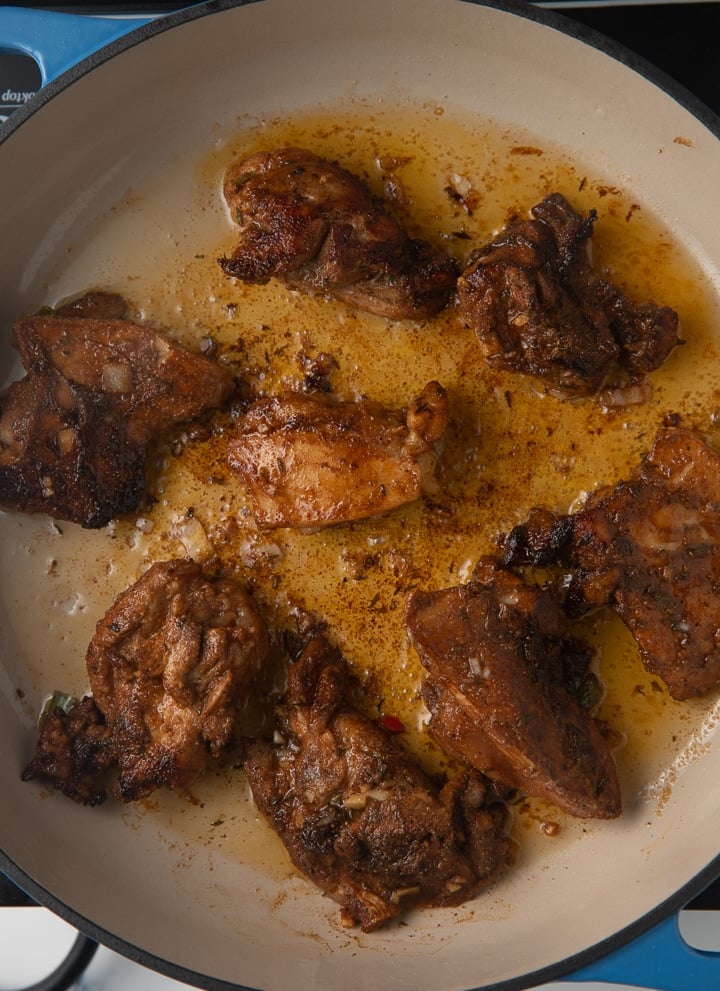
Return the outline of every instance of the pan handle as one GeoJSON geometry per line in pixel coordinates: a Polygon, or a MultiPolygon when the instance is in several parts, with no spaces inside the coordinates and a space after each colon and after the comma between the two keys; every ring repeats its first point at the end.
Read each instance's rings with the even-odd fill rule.
{"type": "Polygon", "coordinates": [[[682,937],[679,926],[679,915],[675,914],[621,948],[568,976],[565,980],[575,982],[603,982],[655,989],[659,991],[685,991],[689,988],[704,989],[720,987],[720,954],[697,950],[689,946],[682,937]]]}
{"type": "Polygon", "coordinates": [[[13,7],[0,6],[0,50],[23,53],[33,58],[39,66],[43,85],[47,84],[75,64],[116,39],[145,24],[154,18],[88,16],[13,7]]]}

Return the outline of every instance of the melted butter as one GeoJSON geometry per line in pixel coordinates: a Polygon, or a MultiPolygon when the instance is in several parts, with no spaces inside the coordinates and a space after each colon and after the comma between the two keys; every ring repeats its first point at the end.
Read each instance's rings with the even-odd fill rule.
{"type": "MultiPolygon", "coordinates": [[[[563,150],[490,121],[461,119],[427,106],[401,109],[352,107],[305,119],[245,122],[236,134],[121,202],[51,283],[46,304],[96,286],[123,293],[141,318],[152,320],[194,350],[209,336],[217,343],[218,357],[259,393],[302,385],[302,358],[329,352],[336,361],[331,387],[342,398],[368,397],[402,407],[432,378],[449,390],[451,421],[438,466],[438,490],[431,499],[378,518],[316,532],[257,532],[246,493],[225,466],[224,449],[232,420],[223,414],[211,439],[168,443],[152,459],[151,485],[157,501],[151,512],[93,533],[38,518],[3,516],[2,588],[5,631],[19,655],[10,676],[25,699],[25,717],[30,726],[43,697],[56,688],[78,694],[87,688],[83,651],[110,601],[152,561],[187,554],[207,563],[218,562],[252,586],[272,629],[289,627],[298,608],[320,617],[368,689],[368,712],[397,715],[408,728],[401,741],[430,769],[445,763],[423,732],[424,711],[419,701],[420,665],[405,636],[402,612],[413,588],[439,588],[463,581],[480,554],[493,553],[497,538],[537,504],[564,513],[589,491],[627,475],[670,411],[717,439],[714,422],[720,403],[720,366],[716,336],[720,306],[707,278],[663,224],[639,202],[563,150]],[[452,310],[420,324],[384,321],[331,300],[304,297],[277,284],[242,286],[225,279],[215,259],[233,250],[235,231],[220,196],[223,172],[240,154],[287,144],[303,146],[344,163],[379,193],[393,190],[397,212],[413,232],[443,246],[462,261],[506,222],[554,190],[564,193],[577,210],[599,212],[593,246],[595,264],[640,301],[652,298],[679,310],[685,342],[652,377],[652,398],[642,405],[609,411],[593,400],[562,401],[530,379],[488,368],[471,333],[452,310]]],[[[626,805],[648,800],[659,808],[670,770],[700,751],[703,735],[714,722],[714,699],[680,706],[642,669],[633,643],[617,619],[592,617],[582,628],[597,646],[606,693],[601,713],[625,740],[616,753],[626,805]]],[[[139,815],[157,816],[160,834],[189,851],[209,846],[268,871],[280,870],[279,842],[259,823],[237,770],[227,766],[197,783],[195,804],[164,794],[123,813],[129,822],[139,815]]],[[[529,803],[521,817],[526,823],[562,821],[572,834],[586,828],[567,823],[558,812],[529,803]]]]}

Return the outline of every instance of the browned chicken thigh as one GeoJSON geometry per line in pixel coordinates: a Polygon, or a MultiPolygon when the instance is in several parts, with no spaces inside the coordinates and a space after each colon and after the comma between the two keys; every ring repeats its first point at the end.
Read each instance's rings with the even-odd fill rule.
{"type": "Polygon", "coordinates": [[[237,434],[228,444],[228,464],[246,482],[252,498],[256,523],[262,529],[281,527],[309,527],[346,522],[382,513],[417,499],[432,485],[437,445],[448,423],[448,404],[444,388],[431,381],[404,411],[394,411],[370,400],[341,402],[325,395],[309,395],[291,392],[255,402],[239,422],[237,434]]]}
{"type": "Polygon", "coordinates": [[[502,367],[537,376],[552,390],[569,395],[592,395],[621,372],[635,380],[659,366],[678,343],[678,316],[672,309],[649,303],[638,305],[626,298],[621,290],[594,271],[587,253],[596,218],[594,211],[586,219],[576,213],[561,194],[552,194],[531,209],[532,219],[512,221],[491,243],[474,252],[458,283],[460,310],[467,324],[475,330],[488,359],[502,367]]]}
{"type": "Polygon", "coordinates": [[[104,773],[116,765],[116,752],[111,731],[91,696],[87,695],[78,700],[52,698],[43,715],[33,757],[24,770],[22,776],[25,781],[41,778],[52,783],[53,787],[78,803],[90,806],[101,804],[108,797],[104,773]]]}
{"type": "Polygon", "coordinates": [[[121,298],[97,293],[55,312],[22,318],[14,325],[13,340],[28,375],[12,384],[0,401],[0,506],[32,513],[41,512],[91,528],[103,527],[111,518],[136,509],[144,492],[146,452],[151,440],[177,423],[191,419],[223,403],[234,387],[231,375],[214,362],[190,352],[152,330],[118,317],[125,307],[121,298]]]}
{"type": "Polygon", "coordinates": [[[232,256],[220,259],[221,268],[229,276],[251,283],[266,283],[272,276],[282,279],[288,286],[313,294],[331,295],[377,315],[401,319],[421,319],[434,315],[446,305],[454,291],[458,272],[457,264],[424,241],[410,238],[388,211],[387,206],[370,192],[361,180],[337,164],[304,149],[288,148],[256,153],[234,166],[225,177],[224,193],[233,218],[240,226],[240,241],[232,256]]]}
{"type": "Polygon", "coordinates": [[[477,773],[460,774],[439,790],[403,752],[393,737],[352,706],[349,674],[343,658],[321,637],[312,638],[290,669],[287,695],[278,710],[275,743],[256,742],[247,745],[244,766],[258,807],[283,840],[295,865],[327,895],[340,904],[342,923],[371,931],[417,905],[454,905],[473,897],[507,859],[512,846],[505,833],[506,807],[496,799],[490,783],[477,773]]]}
{"type": "Polygon", "coordinates": [[[188,559],[157,563],[116,600],[99,624],[87,651],[87,667],[93,696],[112,732],[119,766],[121,795],[125,801],[141,797],[160,785],[183,790],[205,769],[210,758],[218,755],[231,739],[237,715],[264,664],[269,646],[268,632],[248,594],[235,580],[204,577],[200,566],[188,559]]]}
{"type": "Polygon", "coordinates": [[[586,643],[568,635],[566,618],[551,594],[526,583],[488,558],[480,560],[470,583],[434,592],[412,592],[407,605],[406,619],[410,638],[427,672],[422,695],[431,715],[429,731],[450,755],[526,794],[547,799],[571,815],[583,818],[613,818],[621,813],[621,798],[614,760],[599,725],[579,700],[594,683],[588,669],[592,654],[586,643]]]}
{"type": "Polygon", "coordinates": [[[560,565],[566,573],[560,579],[569,609],[577,614],[607,603],[618,612],[636,639],[644,666],[662,679],[675,699],[682,700],[706,693],[720,684],[720,457],[698,434],[686,428],[667,428],[660,431],[652,449],[627,480],[593,493],[580,511],[563,517],[537,509],[525,524],[515,528],[505,540],[504,560],[511,565],[560,565]]]}
{"type": "Polygon", "coordinates": [[[125,802],[141,798],[161,786],[184,792],[232,740],[236,720],[263,668],[269,647],[268,632],[249,595],[235,580],[204,577],[201,567],[188,559],[154,563],[137,582],[120,595],[99,623],[86,655],[92,696],[78,701],[66,715],[56,707],[43,722],[35,757],[24,773],[26,778],[41,776],[78,801],[96,805],[104,796],[101,772],[114,765],[119,769],[119,795],[125,802]]]}

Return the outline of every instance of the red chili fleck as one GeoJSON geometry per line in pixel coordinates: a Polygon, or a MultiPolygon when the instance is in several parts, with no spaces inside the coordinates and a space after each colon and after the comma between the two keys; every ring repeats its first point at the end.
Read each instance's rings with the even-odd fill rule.
{"type": "Polygon", "coordinates": [[[394,734],[398,734],[406,732],[406,728],[403,722],[398,718],[392,715],[386,714],[380,718],[380,726],[387,731],[394,734]]]}

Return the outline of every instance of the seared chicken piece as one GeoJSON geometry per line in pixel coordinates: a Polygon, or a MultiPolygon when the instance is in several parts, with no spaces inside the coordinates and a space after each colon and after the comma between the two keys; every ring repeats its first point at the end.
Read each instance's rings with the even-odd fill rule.
{"type": "Polygon", "coordinates": [[[95,806],[106,799],[110,768],[119,772],[119,795],[125,802],[141,798],[163,785],[184,792],[231,741],[235,723],[262,668],[269,649],[268,631],[246,592],[233,580],[204,577],[199,566],[188,559],[157,563],[119,597],[98,624],[86,656],[92,694],[64,707],[55,706],[42,718],[35,754],[23,774],[24,781],[41,776],[73,800],[95,806]]]}
{"type": "Polygon", "coordinates": [[[470,583],[434,592],[413,591],[407,605],[406,620],[410,638],[427,673],[422,694],[431,715],[429,730],[446,752],[490,776],[529,795],[544,798],[570,814],[582,818],[613,818],[621,813],[621,798],[614,760],[599,725],[579,701],[594,677],[587,671],[592,653],[585,643],[568,635],[566,618],[554,598],[544,590],[530,586],[489,559],[480,560],[470,583]]]}
{"type": "Polygon", "coordinates": [[[240,225],[240,242],[231,257],[218,260],[225,274],[249,283],[263,283],[276,276],[290,287],[314,294],[330,295],[381,316],[419,320],[434,315],[446,305],[454,291],[458,272],[457,264],[422,240],[411,239],[387,210],[387,206],[370,192],[360,179],[335,163],[302,149],[286,148],[274,151],[256,153],[230,169],[224,181],[224,194],[233,218],[240,225]]]}
{"type": "Polygon", "coordinates": [[[116,764],[116,753],[111,732],[91,696],[86,696],[64,707],[54,704],[42,719],[34,756],[23,772],[23,781],[42,778],[51,782],[55,788],[76,802],[90,806],[101,804],[106,799],[105,772],[116,764]]]}
{"type": "Polygon", "coordinates": [[[624,371],[633,381],[659,366],[678,343],[678,317],[674,310],[651,303],[635,305],[618,288],[595,273],[587,255],[596,217],[593,210],[586,219],[577,214],[560,194],[552,194],[531,209],[532,219],[515,221],[507,226],[494,241],[474,252],[458,283],[461,315],[475,331],[490,362],[544,379],[550,389],[569,395],[589,395],[597,392],[608,380],[624,371]]]}
{"type": "Polygon", "coordinates": [[[268,633],[250,597],[238,583],[224,578],[206,578],[197,564],[187,559],[154,564],[135,584],[121,594],[98,624],[87,653],[87,665],[93,697],[111,732],[119,773],[120,795],[126,801],[142,798],[161,785],[185,791],[230,741],[238,713],[245,704],[249,690],[262,669],[269,647],[268,633]]]}
{"type": "Polygon", "coordinates": [[[476,773],[461,774],[438,790],[397,744],[395,738],[359,712],[348,700],[351,690],[348,670],[342,657],[321,638],[313,638],[290,669],[287,695],[277,711],[276,743],[248,743],[244,765],[257,806],[282,839],[295,865],[340,906],[343,924],[371,931],[417,905],[454,905],[473,897],[507,859],[511,846],[505,833],[506,807],[496,799],[489,783],[476,773]]]}
{"type": "Polygon", "coordinates": [[[239,474],[251,492],[256,523],[262,529],[317,526],[345,522],[382,513],[419,498],[432,483],[437,444],[448,423],[448,404],[444,389],[437,382],[430,382],[406,410],[396,413],[372,401],[340,402],[324,395],[307,395],[291,392],[255,402],[239,422],[237,436],[228,443],[228,465],[239,474]]]}
{"type": "Polygon", "coordinates": [[[60,317],[73,317],[91,319],[102,321],[123,320],[127,315],[127,301],[119,294],[100,291],[90,291],[79,297],[69,300],[65,303],[55,307],[48,312],[60,317]]]}
{"type": "Polygon", "coordinates": [[[0,401],[0,506],[32,513],[41,512],[94,529],[137,507],[145,489],[146,450],[151,440],[174,424],[194,418],[224,402],[233,388],[232,376],[220,366],[173,343],[151,329],[117,318],[123,303],[120,297],[94,293],[53,313],[21,318],[14,325],[13,340],[28,375],[12,384],[0,401]]]}
{"type": "Polygon", "coordinates": [[[560,564],[569,573],[561,579],[569,609],[577,615],[593,607],[609,604],[618,612],[636,639],[645,668],[662,679],[675,699],[682,700],[708,692],[720,684],[720,456],[694,432],[680,427],[661,430],[651,451],[626,481],[593,493],[579,512],[559,517],[544,511],[535,511],[526,523],[514,529],[505,540],[504,560],[515,566],[560,564]]]}

